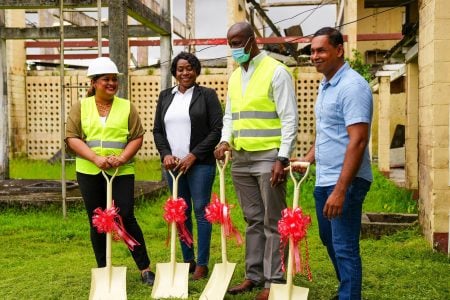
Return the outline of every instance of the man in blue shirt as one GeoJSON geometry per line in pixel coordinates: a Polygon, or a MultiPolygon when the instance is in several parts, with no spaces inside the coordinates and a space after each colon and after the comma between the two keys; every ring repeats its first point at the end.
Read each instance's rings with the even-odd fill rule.
{"type": "Polygon", "coordinates": [[[359,246],[362,206],[365,197],[370,187],[372,177],[368,147],[373,109],[372,96],[368,83],[344,61],[343,37],[339,31],[333,28],[326,27],[317,31],[314,35],[311,42],[311,60],[318,72],[322,73],[324,77],[320,85],[315,107],[316,125],[316,136],[314,144],[302,160],[316,163],[316,186],[314,192],[320,237],[327,250],[336,272],[339,283],[339,299],[361,299],[362,267],[359,246]]]}

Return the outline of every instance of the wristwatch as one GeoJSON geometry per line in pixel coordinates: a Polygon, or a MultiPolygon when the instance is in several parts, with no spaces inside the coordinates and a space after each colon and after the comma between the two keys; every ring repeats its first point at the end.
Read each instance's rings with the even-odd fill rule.
{"type": "Polygon", "coordinates": [[[287,166],[289,163],[289,159],[285,157],[279,156],[277,156],[276,160],[280,161],[284,166],[287,166]]]}

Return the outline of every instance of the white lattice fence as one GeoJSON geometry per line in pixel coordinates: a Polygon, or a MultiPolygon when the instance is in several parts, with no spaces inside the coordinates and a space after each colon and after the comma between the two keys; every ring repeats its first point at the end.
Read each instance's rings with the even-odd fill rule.
{"type": "Polygon", "coordinates": [[[322,75],[315,72],[305,72],[301,69],[299,69],[296,77],[295,84],[297,96],[297,104],[299,116],[298,132],[296,149],[294,154],[299,157],[304,156],[314,142],[315,132],[315,127],[314,106],[320,81],[322,75]]]}
{"type": "MultiPolygon", "coordinates": [[[[26,121],[27,127],[27,154],[30,159],[47,159],[53,156],[60,148],[60,95],[59,76],[26,76],[27,117],[26,121]]],[[[160,76],[142,75],[131,75],[129,84],[130,94],[130,100],[137,107],[145,129],[144,143],[137,156],[142,159],[148,159],[158,157],[158,153],[154,145],[152,131],[157,100],[160,92],[160,76]]],[[[299,120],[299,127],[297,144],[294,155],[300,156],[304,155],[314,140],[314,105],[318,86],[321,76],[307,68],[299,68],[294,81],[298,100],[299,120]]],[[[84,76],[65,76],[65,102],[66,118],[72,104],[85,96],[90,80],[84,76]]],[[[218,97],[222,104],[225,104],[226,99],[228,75],[201,75],[198,79],[198,84],[213,88],[217,91],[218,97]]]]}
{"type": "Polygon", "coordinates": [[[130,76],[130,99],[137,109],[138,109],[141,120],[146,131],[142,148],[140,150],[137,155],[138,158],[145,159],[160,157],[154,144],[152,132],[157,101],[160,91],[160,76],[130,76]]]}

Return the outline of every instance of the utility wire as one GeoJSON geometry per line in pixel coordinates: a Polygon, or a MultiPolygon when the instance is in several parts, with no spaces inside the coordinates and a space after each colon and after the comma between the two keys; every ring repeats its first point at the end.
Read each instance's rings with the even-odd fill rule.
{"type": "MultiPolygon", "coordinates": [[[[309,12],[311,13],[300,22],[300,26],[304,22],[318,9],[327,4],[331,0],[327,0],[324,2],[326,0],[321,0],[325,3],[320,3],[320,4],[313,8],[302,12],[291,17],[280,20],[281,21],[274,22],[274,24],[277,24],[284,21],[295,18],[296,17],[305,13],[309,12]]],[[[194,53],[198,53],[211,48],[219,46],[217,45],[212,45],[207,47],[206,47],[199,50],[194,53]]],[[[229,56],[224,56],[226,57],[222,57],[207,59],[203,59],[203,61],[207,61],[212,60],[226,58],[231,57],[229,56]]],[[[264,26],[261,28],[259,28],[259,30],[263,30],[266,28],[268,28],[268,26],[264,26]]]]}
{"type": "MultiPolygon", "coordinates": [[[[337,29],[342,29],[342,27],[346,26],[374,16],[393,10],[399,7],[404,6],[416,0],[408,0],[394,6],[381,11],[379,11],[361,18],[333,27],[337,29]]],[[[286,18],[276,22],[278,23],[286,20],[291,19],[307,12],[312,12],[299,24],[302,24],[308,18],[318,9],[323,6],[327,4],[326,2],[324,3],[318,4],[315,8],[302,12],[293,17],[286,18]]],[[[212,45],[207,47],[206,47],[195,52],[195,54],[199,53],[205,50],[219,46],[224,46],[222,45],[212,45]]],[[[290,42],[294,42],[301,39],[311,37],[313,36],[313,32],[312,34],[305,35],[296,39],[291,40],[290,42]]],[[[204,59],[201,61],[206,61],[227,58],[232,57],[228,55],[229,56],[218,57],[214,58],[204,59]]],[[[263,29],[269,26],[265,26],[258,29],[263,29]]],[[[158,63],[160,64],[167,63],[168,61],[163,62],[158,63]]]]}
{"type": "MultiPolygon", "coordinates": [[[[279,20],[273,23],[276,24],[289,20],[291,20],[301,15],[311,11],[315,11],[318,7],[314,7],[314,8],[309,9],[301,12],[295,15],[294,16],[279,20]]],[[[329,3],[327,2],[322,4],[323,3],[318,4],[319,7],[323,6],[329,3]]],[[[332,0],[327,0],[330,1],[332,0]]],[[[266,27],[268,26],[263,26],[266,27]]]]}
{"type": "MultiPolygon", "coordinates": [[[[320,8],[329,3],[327,2],[329,1],[326,2],[320,4],[312,10],[308,16],[307,16],[301,21],[299,25],[301,25],[313,14],[320,8]]],[[[322,2],[325,1],[323,0],[322,0],[322,2]]]]}

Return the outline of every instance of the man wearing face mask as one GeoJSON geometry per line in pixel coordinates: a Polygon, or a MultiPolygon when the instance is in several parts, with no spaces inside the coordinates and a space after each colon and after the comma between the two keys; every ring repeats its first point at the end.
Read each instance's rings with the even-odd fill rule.
{"type": "Polygon", "coordinates": [[[286,206],[286,184],[284,168],[288,163],[296,141],[298,118],[296,99],[290,71],[287,67],[258,49],[254,33],[249,23],[241,22],[233,25],[228,29],[227,38],[234,60],[240,65],[232,74],[228,83],[228,94],[223,123],[222,138],[215,151],[215,158],[223,160],[225,151],[232,151],[231,172],[236,193],[247,223],[246,236],[245,281],[227,291],[231,294],[240,294],[251,290],[256,287],[264,287],[255,299],[268,299],[271,283],[284,283],[284,277],[281,269],[280,238],[277,227],[278,221],[281,217],[281,212],[286,206]]]}

